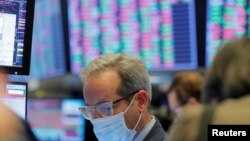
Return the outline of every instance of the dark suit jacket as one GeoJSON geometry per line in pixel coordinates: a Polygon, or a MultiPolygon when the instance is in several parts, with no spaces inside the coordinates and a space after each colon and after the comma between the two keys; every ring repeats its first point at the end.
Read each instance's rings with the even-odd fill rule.
{"type": "Polygon", "coordinates": [[[143,141],[163,141],[166,137],[166,133],[163,128],[161,124],[158,120],[157,118],[156,121],[154,125],[148,134],[144,139],[143,141]]]}

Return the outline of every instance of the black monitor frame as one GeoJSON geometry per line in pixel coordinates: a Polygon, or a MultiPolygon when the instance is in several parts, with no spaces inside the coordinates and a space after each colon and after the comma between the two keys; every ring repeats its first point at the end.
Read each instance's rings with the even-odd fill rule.
{"type": "Polygon", "coordinates": [[[197,0],[195,0],[196,10],[196,22],[197,40],[197,48],[198,64],[198,68],[205,68],[205,57],[206,35],[206,14],[207,4],[207,0],[201,0],[203,1],[197,0]]]}
{"type": "Polygon", "coordinates": [[[24,43],[23,54],[22,67],[10,66],[4,66],[0,65],[1,68],[5,70],[8,74],[23,75],[29,75],[30,69],[31,50],[32,42],[32,34],[33,28],[34,10],[34,4],[35,4],[34,0],[27,0],[26,9],[26,19],[25,26],[24,43]]]}

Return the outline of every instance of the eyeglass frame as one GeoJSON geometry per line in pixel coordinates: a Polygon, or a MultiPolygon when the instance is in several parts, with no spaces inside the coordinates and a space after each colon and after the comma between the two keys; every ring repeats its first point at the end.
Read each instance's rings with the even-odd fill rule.
{"type": "Polygon", "coordinates": [[[95,105],[89,106],[82,106],[78,108],[80,112],[84,117],[85,119],[89,120],[93,119],[93,117],[91,118],[87,117],[81,110],[81,109],[86,108],[91,108],[93,109],[103,116],[102,113],[101,113],[96,110],[96,106],[99,105],[107,103],[111,103],[112,113],[113,114],[109,116],[111,116],[114,115],[113,110],[113,105],[114,105],[118,103],[123,100],[127,99],[136,94],[141,90],[143,89],[138,89],[140,90],[137,90],[124,97],[122,97],[116,100],[112,101],[107,101],[99,103],[95,105]]]}

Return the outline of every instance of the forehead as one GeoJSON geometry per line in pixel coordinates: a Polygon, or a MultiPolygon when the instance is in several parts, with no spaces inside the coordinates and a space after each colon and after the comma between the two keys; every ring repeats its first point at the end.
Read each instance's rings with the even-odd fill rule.
{"type": "Polygon", "coordinates": [[[91,76],[86,79],[84,83],[83,92],[84,98],[87,104],[92,105],[105,101],[109,101],[118,98],[117,91],[121,83],[121,79],[119,75],[116,71],[110,70],[106,70],[104,71],[99,73],[91,76]]]}

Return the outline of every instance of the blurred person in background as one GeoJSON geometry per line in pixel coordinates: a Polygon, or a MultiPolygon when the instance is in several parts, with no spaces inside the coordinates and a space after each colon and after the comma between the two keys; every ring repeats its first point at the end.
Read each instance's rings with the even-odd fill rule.
{"type": "Polygon", "coordinates": [[[160,141],[164,140],[165,132],[157,118],[149,113],[150,101],[152,96],[151,93],[151,86],[148,73],[144,63],[140,60],[123,54],[116,54],[114,55],[105,55],[98,58],[91,62],[81,75],[83,82],[83,94],[86,104],[87,105],[79,108],[84,117],[92,123],[94,132],[99,141],[160,141]]]}
{"type": "MultiPolygon", "coordinates": [[[[1,98],[0,100],[0,141],[35,141],[37,140],[30,127],[28,123],[19,117],[4,104],[1,102],[1,98]]],[[[4,71],[0,70],[0,95],[5,94],[5,88],[6,84],[8,81],[8,77],[6,73],[4,71]]]]}
{"type": "Polygon", "coordinates": [[[207,74],[204,87],[203,101],[211,106],[199,105],[185,108],[177,123],[171,128],[168,140],[171,141],[203,141],[207,140],[207,128],[208,124],[213,124],[217,125],[221,124],[226,125],[231,125],[235,124],[244,125],[250,125],[250,76],[249,78],[250,71],[250,39],[247,38],[240,39],[234,40],[222,46],[215,57],[214,61],[212,65],[207,74]]]}
{"type": "Polygon", "coordinates": [[[169,88],[166,94],[168,102],[169,109],[171,114],[174,121],[176,121],[180,115],[182,110],[185,105],[190,104],[192,105],[199,104],[203,86],[204,78],[199,72],[189,71],[186,71],[182,72],[178,72],[171,83],[169,88]]]}

